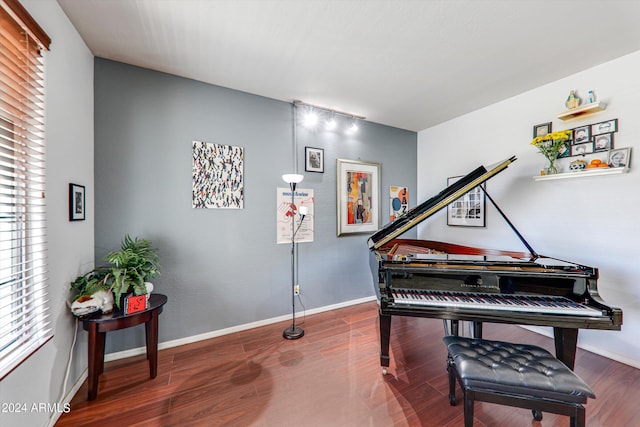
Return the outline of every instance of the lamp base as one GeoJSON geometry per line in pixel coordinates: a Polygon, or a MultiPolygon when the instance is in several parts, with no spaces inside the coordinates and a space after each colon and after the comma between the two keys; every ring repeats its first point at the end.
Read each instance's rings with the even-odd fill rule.
{"type": "Polygon", "coordinates": [[[298,339],[304,336],[304,331],[301,327],[292,325],[283,331],[283,337],[287,339],[292,340],[298,339]]]}

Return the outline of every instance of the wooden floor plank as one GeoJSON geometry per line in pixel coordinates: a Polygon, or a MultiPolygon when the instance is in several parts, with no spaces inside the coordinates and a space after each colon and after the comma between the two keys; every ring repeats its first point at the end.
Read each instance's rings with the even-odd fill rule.
{"type": "MultiPolygon", "coordinates": [[[[149,380],[146,357],[139,356],[107,363],[100,379],[97,400],[86,402],[87,386],[85,382],[71,402],[71,411],[61,416],[55,426],[124,425],[142,427],[169,426],[269,426],[340,427],[437,426],[450,427],[463,425],[462,405],[449,406],[448,383],[442,321],[434,319],[393,317],[392,326],[390,375],[382,376],[379,358],[377,303],[371,302],[305,317],[303,325],[305,337],[291,341],[282,338],[282,332],[291,322],[283,322],[160,351],[157,378],[149,380]]],[[[637,421],[640,417],[640,370],[578,349],[575,371],[591,386],[597,397],[586,405],[588,427],[627,427],[637,421]]],[[[545,413],[542,422],[533,421],[529,410],[476,402],[474,427],[568,426],[568,417],[545,413]]],[[[553,343],[551,339],[513,325],[484,324],[484,338],[538,345],[552,351],[553,343]]]]}

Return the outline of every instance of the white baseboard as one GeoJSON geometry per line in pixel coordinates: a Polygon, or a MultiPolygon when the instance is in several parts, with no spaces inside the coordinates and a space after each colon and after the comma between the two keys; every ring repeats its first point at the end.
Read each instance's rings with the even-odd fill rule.
{"type": "MultiPolygon", "coordinates": [[[[285,321],[291,318],[291,314],[285,315],[223,329],[160,343],[158,345],[159,350],[175,347],[200,341],[242,331],[279,322],[285,321]]],[[[341,308],[371,301],[376,300],[375,296],[360,298],[362,299],[353,300],[309,310],[305,312],[296,312],[297,319],[303,315],[310,315],[341,308]]],[[[126,350],[105,355],[105,361],[113,361],[146,353],[146,347],[139,347],[132,349],[126,350]]]]}
{"type": "MultiPolygon", "coordinates": [[[[71,389],[69,390],[63,398],[63,401],[59,404],[64,405],[70,403],[73,398],[81,387],[88,376],[88,371],[89,370],[85,369],[78,378],[71,389]]],[[[53,427],[61,416],[62,412],[57,411],[53,411],[51,416],[47,424],[47,427],[53,427]]]]}

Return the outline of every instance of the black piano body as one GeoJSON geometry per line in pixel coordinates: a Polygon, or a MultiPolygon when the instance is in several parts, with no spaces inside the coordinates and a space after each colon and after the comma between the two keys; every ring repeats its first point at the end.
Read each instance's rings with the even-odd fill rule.
{"type": "Polygon", "coordinates": [[[545,326],[553,327],[556,356],[573,370],[579,329],[620,330],[622,323],[622,310],[608,306],[599,295],[597,287],[598,272],[596,268],[538,255],[515,228],[497,205],[495,207],[527,248],[527,252],[492,250],[435,241],[399,238],[400,235],[507,167],[516,158],[510,158],[490,168],[480,167],[441,192],[380,229],[369,240],[374,285],[379,302],[380,340],[380,360],[385,374],[389,365],[389,344],[391,332],[391,320],[393,316],[409,316],[452,320],[453,334],[458,334],[458,321],[473,321],[475,337],[482,337],[482,322],[545,326]]]}

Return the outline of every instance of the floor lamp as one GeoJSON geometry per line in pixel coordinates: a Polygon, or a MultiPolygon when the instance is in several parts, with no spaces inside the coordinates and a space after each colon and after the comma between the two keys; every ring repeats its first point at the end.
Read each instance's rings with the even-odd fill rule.
{"type": "Polygon", "coordinates": [[[296,212],[294,198],[296,186],[303,180],[304,176],[299,174],[286,174],[282,176],[283,180],[289,184],[291,191],[291,203],[290,207],[291,211],[291,284],[292,306],[292,324],[284,330],[283,335],[284,338],[292,340],[300,338],[304,336],[304,330],[295,324],[295,265],[296,257],[295,248],[296,250],[295,236],[301,225],[308,210],[306,206],[302,206],[297,210],[300,215],[300,222],[296,228],[295,222],[296,212]]]}

